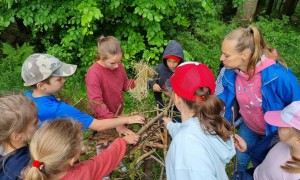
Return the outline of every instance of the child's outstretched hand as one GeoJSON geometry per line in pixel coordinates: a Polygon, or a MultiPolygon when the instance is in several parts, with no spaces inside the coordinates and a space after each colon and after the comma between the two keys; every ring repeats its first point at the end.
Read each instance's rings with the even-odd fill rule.
{"type": "Polygon", "coordinates": [[[170,117],[165,117],[163,118],[164,124],[166,127],[168,123],[173,121],[172,120],[170,117]]]}
{"type": "Polygon", "coordinates": [[[127,143],[128,144],[136,144],[138,141],[140,136],[136,134],[131,134],[127,135],[124,137],[123,138],[127,143]]]}
{"type": "Polygon", "coordinates": [[[125,135],[134,134],[134,132],[133,132],[125,126],[124,125],[116,127],[116,131],[118,132],[119,136],[123,135],[121,134],[125,135]]]}
{"type": "Polygon", "coordinates": [[[233,138],[234,138],[234,145],[237,150],[241,152],[245,152],[247,149],[247,145],[243,138],[242,139],[239,135],[235,134],[233,138]]]}
{"type": "Polygon", "coordinates": [[[161,87],[157,84],[154,84],[153,87],[153,91],[156,92],[161,92],[162,91],[161,87]]]}
{"type": "Polygon", "coordinates": [[[128,120],[126,124],[136,124],[136,123],[140,124],[144,124],[145,117],[144,119],[144,117],[139,115],[134,115],[136,116],[128,116],[127,118],[128,120]]]}

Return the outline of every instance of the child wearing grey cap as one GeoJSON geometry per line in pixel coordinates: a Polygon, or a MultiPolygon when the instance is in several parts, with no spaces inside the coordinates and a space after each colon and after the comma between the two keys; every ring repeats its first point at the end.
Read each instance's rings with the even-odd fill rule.
{"type": "Polygon", "coordinates": [[[114,128],[121,125],[128,124],[132,124],[137,123],[142,124],[144,120],[144,117],[138,115],[134,116],[123,117],[111,119],[98,120],[89,115],[84,113],[80,111],[74,107],[62,101],[60,101],[53,95],[58,92],[63,88],[65,81],[65,77],[70,76],[75,73],[77,67],[76,65],[68,64],[62,62],[54,56],[47,54],[32,54],[27,58],[23,64],[21,74],[24,81],[24,86],[31,86],[31,90],[25,92],[25,95],[29,97],[36,103],[38,111],[38,117],[41,122],[45,121],[49,121],[53,120],[57,118],[70,118],[81,122],[83,126],[84,130],[88,128],[93,130],[98,131],[114,128]]]}

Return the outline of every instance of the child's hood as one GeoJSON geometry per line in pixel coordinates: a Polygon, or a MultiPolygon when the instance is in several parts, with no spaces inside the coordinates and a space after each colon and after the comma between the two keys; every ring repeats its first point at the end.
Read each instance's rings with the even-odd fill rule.
{"type": "Polygon", "coordinates": [[[211,140],[211,143],[214,148],[213,149],[217,155],[221,160],[223,162],[228,163],[235,154],[236,153],[234,145],[233,139],[231,138],[225,142],[220,137],[216,136],[211,136],[209,137],[215,140],[211,140]]]}
{"type": "Polygon", "coordinates": [[[183,61],[184,63],[184,58],[183,49],[181,45],[176,41],[175,40],[171,40],[165,49],[164,53],[163,54],[163,63],[166,65],[165,57],[171,55],[179,57],[181,60],[179,62],[180,65],[183,61]]]}

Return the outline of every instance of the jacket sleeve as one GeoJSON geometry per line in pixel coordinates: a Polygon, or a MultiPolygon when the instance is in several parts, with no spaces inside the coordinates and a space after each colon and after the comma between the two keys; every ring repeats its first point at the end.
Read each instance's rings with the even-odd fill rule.
{"type": "Polygon", "coordinates": [[[297,78],[292,72],[290,69],[289,69],[286,75],[287,76],[279,77],[278,85],[276,86],[280,88],[277,89],[277,92],[281,98],[283,102],[287,105],[293,102],[294,101],[300,100],[300,86],[299,82],[297,78]]]}
{"type": "Polygon", "coordinates": [[[158,85],[158,81],[159,77],[157,67],[154,68],[154,69],[156,73],[153,75],[152,79],[148,81],[148,85],[151,90],[153,89],[153,85],[157,83],[158,85]]]}
{"type": "Polygon", "coordinates": [[[179,128],[180,128],[181,124],[182,123],[178,123],[170,122],[167,124],[167,129],[172,138],[173,138],[179,128]]]}
{"type": "Polygon", "coordinates": [[[123,89],[121,90],[126,91],[127,91],[134,88],[135,86],[135,80],[133,79],[128,79],[126,72],[126,71],[123,65],[122,66],[122,70],[121,68],[122,74],[122,75],[124,79],[123,89]]]}
{"type": "Polygon", "coordinates": [[[92,108],[96,111],[97,115],[97,119],[105,119],[112,118],[114,117],[114,113],[110,112],[103,100],[102,91],[102,86],[100,82],[99,84],[99,79],[96,75],[91,72],[88,72],[85,79],[87,89],[87,93],[89,102],[92,106],[92,108]]]}
{"type": "Polygon", "coordinates": [[[85,169],[87,169],[89,174],[91,174],[92,179],[100,179],[110,174],[118,165],[121,161],[125,154],[126,149],[126,145],[127,145],[125,140],[121,138],[117,138],[108,148],[102,151],[96,156],[86,161],[82,162],[82,165],[86,167],[85,169]]]}
{"type": "Polygon", "coordinates": [[[224,88],[222,83],[222,79],[224,75],[225,70],[226,70],[224,66],[220,71],[216,81],[216,85],[215,94],[216,96],[220,94],[224,91],[224,88]]]}

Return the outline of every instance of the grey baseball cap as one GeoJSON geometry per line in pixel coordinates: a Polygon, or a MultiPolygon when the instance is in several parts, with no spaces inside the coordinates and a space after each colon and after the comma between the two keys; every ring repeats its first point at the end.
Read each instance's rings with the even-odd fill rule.
{"type": "Polygon", "coordinates": [[[30,86],[42,81],[46,79],[51,76],[57,76],[64,77],[69,76],[75,73],[77,67],[76,65],[68,64],[62,62],[55,57],[51,55],[47,54],[42,54],[36,53],[38,54],[33,54],[28,57],[23,64],[22,69],[21,75],[24,81],[24,86],[30,86]]]}

